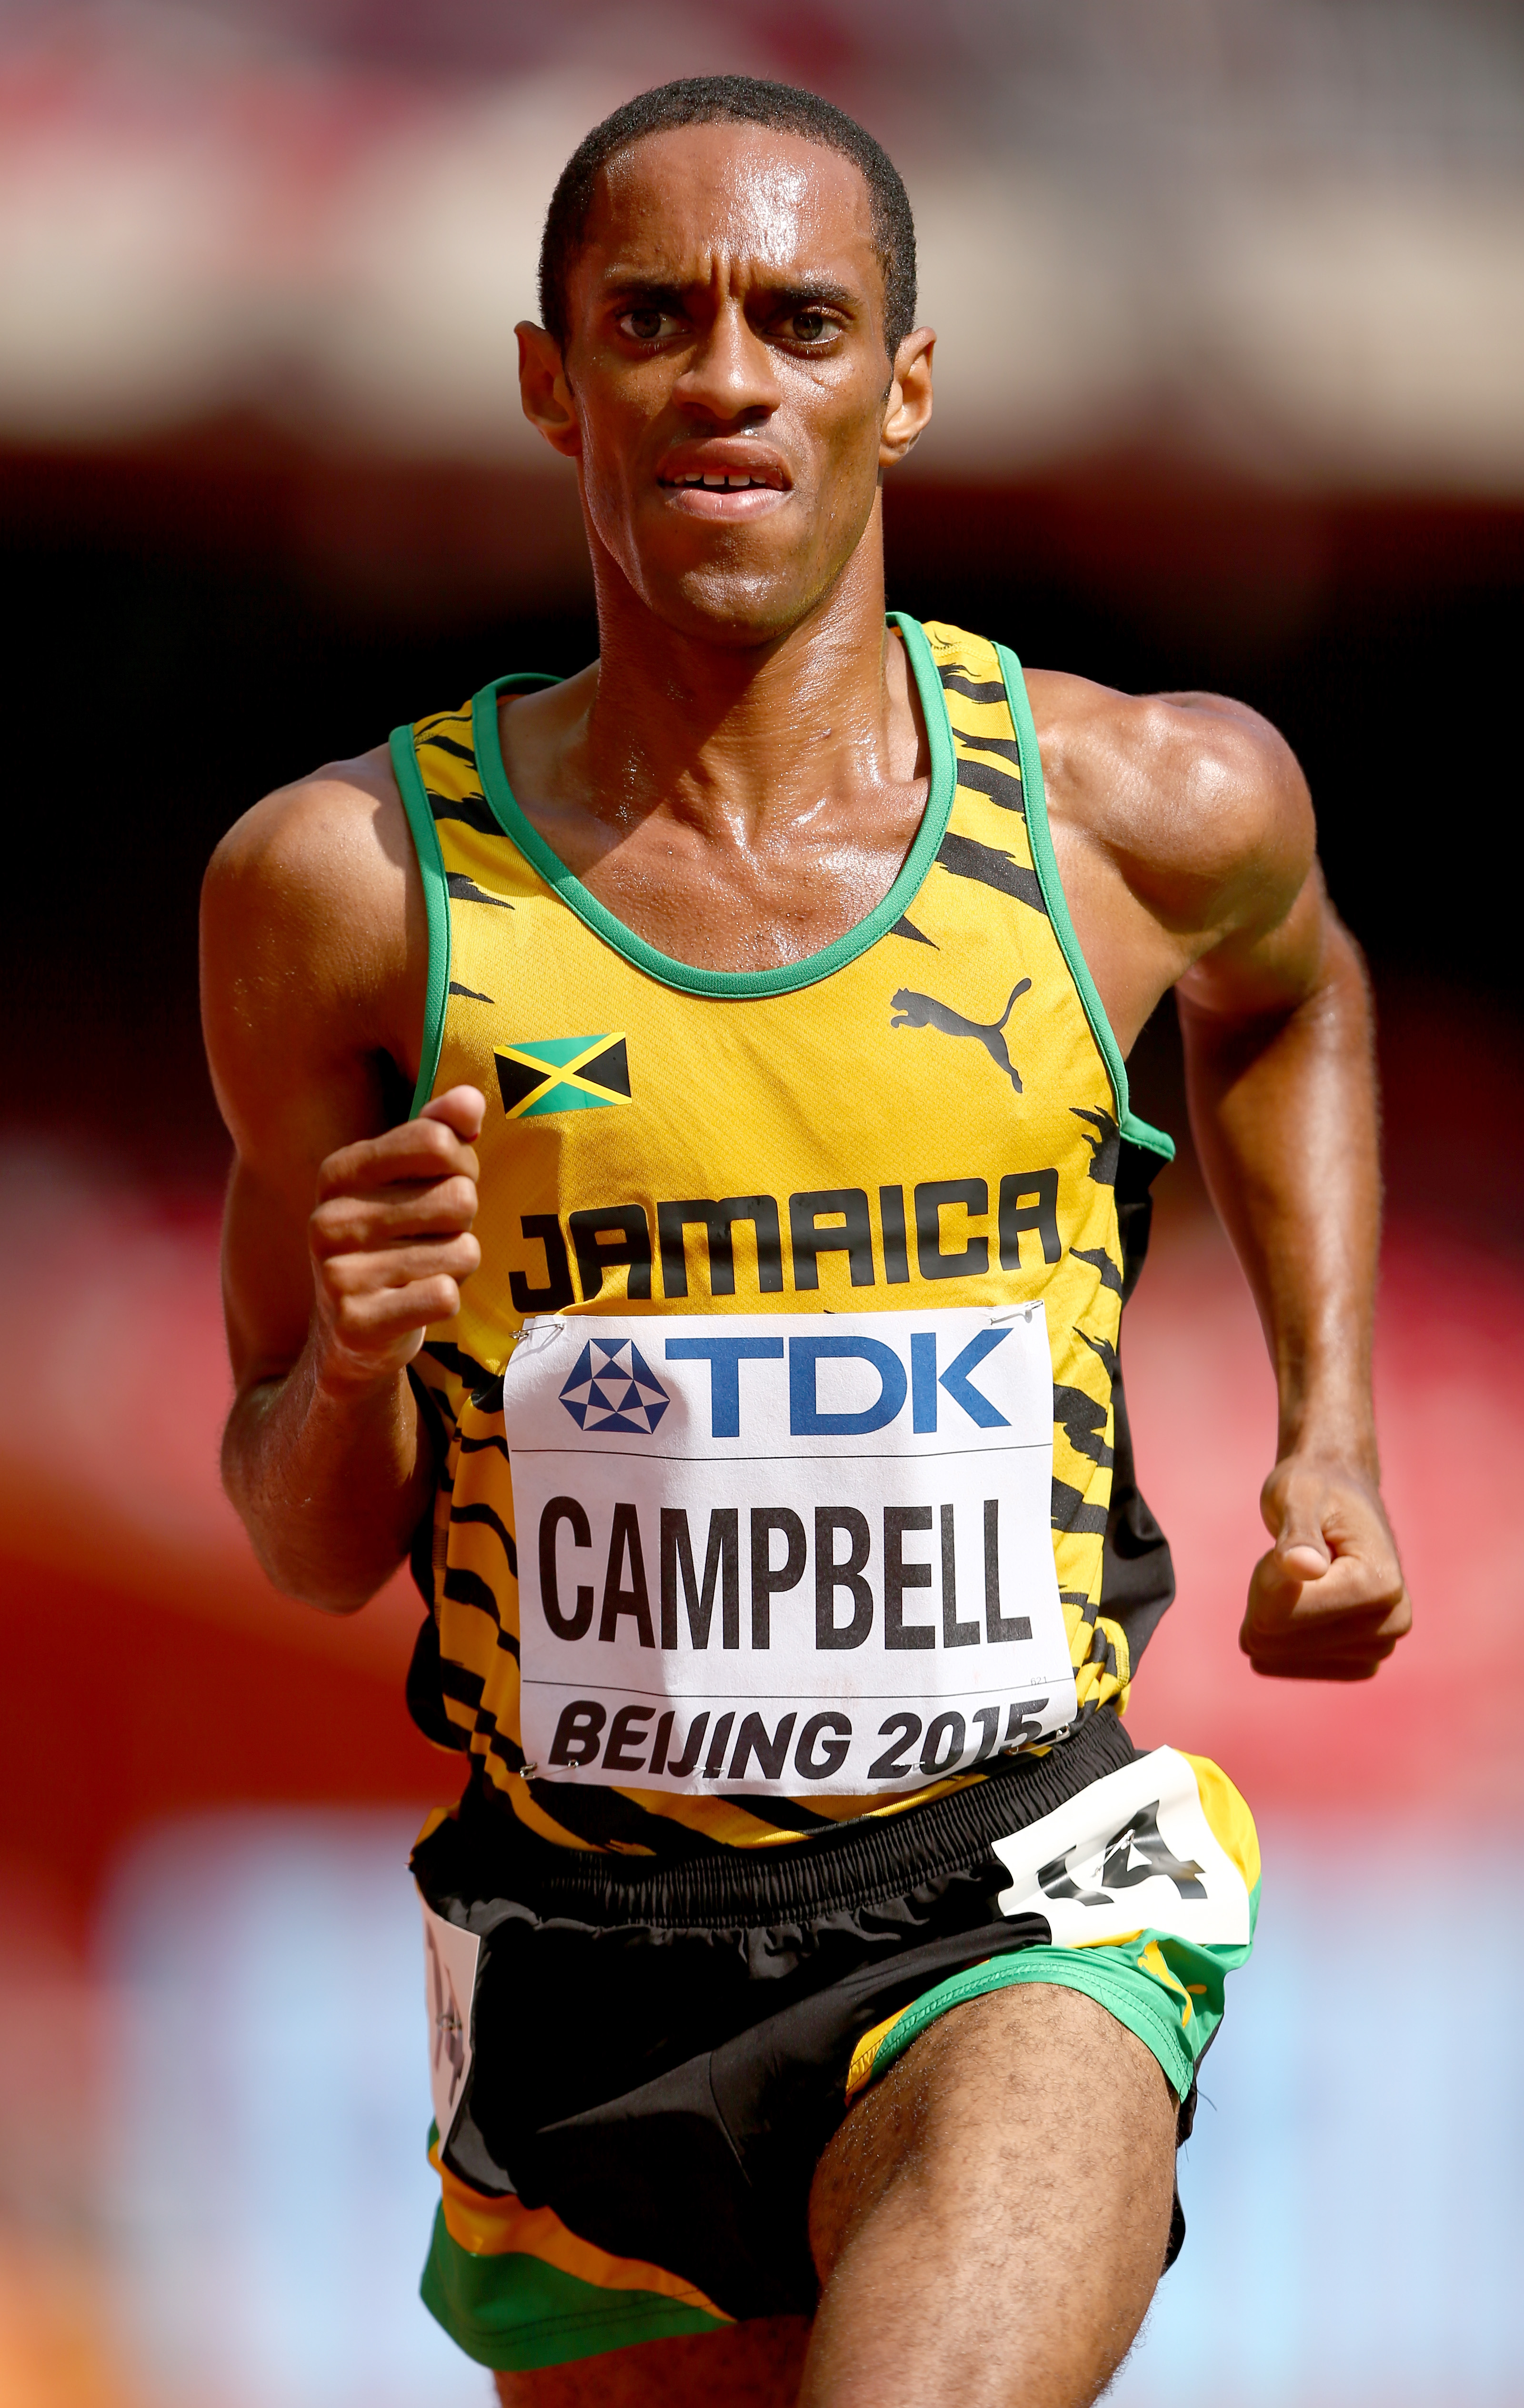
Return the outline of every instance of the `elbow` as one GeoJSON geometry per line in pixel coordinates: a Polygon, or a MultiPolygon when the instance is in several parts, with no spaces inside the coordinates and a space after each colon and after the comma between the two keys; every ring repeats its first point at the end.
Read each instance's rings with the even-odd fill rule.
{"type": "Polygon", "coordinates": [[[358,1613],[378,1592],[395,1567],[389,1566],[380,1571],[358,1576],[332,1566],[316,1565],[284,1552],[262,1547],[250,1533],[253,1553],[271,1585],[283,1595],[331,1617],[348,1617],[358,1613]]]}
{"type": "Polygon", "coordinates": [[[263,1527],[256,1517],[239,1512],[253,1554],[267,1581],[278,1592],[330,1616],[346,1617],[357,1613],[370,1601],[396,1568],[395,1563],[363,1567],[328,1560],[301,1543],[301,1534],[283,1525],[278,1531],[263,1527]]]}
{"type": "Polygon", "coordinates": [[[329,1616],[350,1616],[364,1609],[403,1560],[399,1553],[380,1560],[368,1548],[360,1557],[348,1548],[337,1548],[312,1525],[312,1518],[300,1500],[282,1496],[273,1498],[250,1476],[231,1423],[223,1447],[222,1472],[223,1489],[242,1525],[256,1562],[274,1589],[329,1616]]]}

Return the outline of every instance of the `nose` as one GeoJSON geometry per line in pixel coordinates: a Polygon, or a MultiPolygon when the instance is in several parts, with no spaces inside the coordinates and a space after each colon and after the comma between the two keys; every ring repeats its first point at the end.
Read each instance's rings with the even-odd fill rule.
{"type": "Polygon", "coordinates": [[[726,294],[716,310],[706,334],[677,383],[674,397],[683,406],[719,423],[755,423],[771,414],[781,404],[782,397],[771,351],[752,326],[739,299],[726,294]]]}

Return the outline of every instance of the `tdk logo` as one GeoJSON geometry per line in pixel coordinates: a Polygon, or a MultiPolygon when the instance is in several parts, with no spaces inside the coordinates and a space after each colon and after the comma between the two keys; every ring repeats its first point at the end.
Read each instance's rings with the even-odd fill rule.
{"type": "Polygon", "coordinates": [[[1007,1329],[981,1329],[939,1371],[935,1331],[915,1332],[909,1337],[909,1369],[898,1349],[866,1333],[833,1333],[785,1338],[756,1335],[669,1338],[665,1350],[668,1361],[705,1361],[710,1367],[711,1437],[732,1440],[741,1435],[742,1366],[787,1360],[788,1433],[795,1438],[857,1437],[883,1430],[897,1419],[909,1400],[913,1432],[927,1435],[938,1430],[940,1395],[949,1399],[979,1428],[1009,1428],[1008,1419],[972,1382],[971,1374],[1009,1336],[1007,1329]],[[819,1400],[819,1366],[824,1362],[852,1362],[866,1366],[880,1384],[877,1398],[853,1411],[827,1410],[819,1400]]]}
{"type": "Polygon", "coordinates": [[[634,1340],[611,1342],[596,1339],[583,1347],[571,1374],[560,1392],[560,1400],[582,1429],[651,1435],[668,1409],[669,1393],[653,1374],[634,1340]]]}

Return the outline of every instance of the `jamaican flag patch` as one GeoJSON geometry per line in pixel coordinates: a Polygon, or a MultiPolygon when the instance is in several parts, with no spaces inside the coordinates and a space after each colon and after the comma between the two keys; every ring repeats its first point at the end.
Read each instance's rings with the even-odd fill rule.
{"type": "Polygon", "coordinates": [[[611,1106],[630,1097],[630,1088],[625,1037],[622,1032],[534,1040],[493,1048],[504,1111],[510,1118],[520,1119],[542,1114],[611,1106]]]}

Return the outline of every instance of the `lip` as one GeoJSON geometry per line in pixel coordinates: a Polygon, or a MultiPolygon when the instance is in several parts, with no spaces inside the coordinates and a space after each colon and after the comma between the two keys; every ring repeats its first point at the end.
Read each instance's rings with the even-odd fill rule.
{"type": "Polygon", "coordinates": [[[664,484],[661,489],[663,504],[678,513],[710,521],[734,523],[746,522],[784,507],[790,495],[783,489],[755,486],[735,489],[683,487],[664,484]]]}
{"type": "Polygon", "coordinates": [[[787,501],[793,483],[781,458],[771,447],[739,438],[712,438],[673,447],[663,459],[656,475],[666,504],[680,513],[711,520],[743,521],[770,512],[787,501]],[[726,483],[689,481],[725,478],[726,483]],[[727,481],[746,478],[745,484],[727,481]]]}

